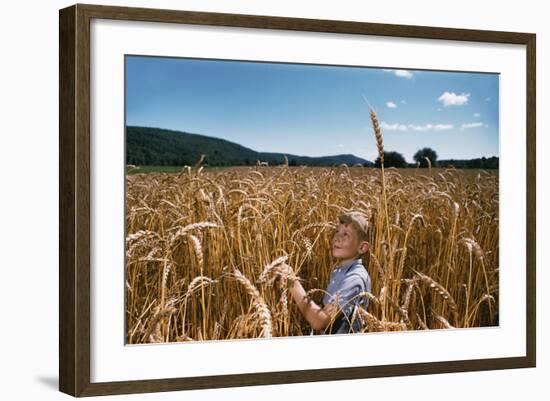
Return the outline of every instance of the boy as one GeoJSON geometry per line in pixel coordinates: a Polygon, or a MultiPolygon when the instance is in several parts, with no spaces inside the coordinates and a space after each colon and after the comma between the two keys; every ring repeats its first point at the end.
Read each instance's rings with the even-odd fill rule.
{"type": "Polygon", "coordinates": [[[368,251],[369,245],[367,238],[368,221],[365,216],[357,212],[343,213],[339,218],[339,224],[332,240],[332,255],[339,260],[339,264],[332,270],[326,292],[322,300],[322,304],[318,305],[306,296],[306,292],[291,268],[287,265],[281,265],[275,270],[287,275],[292,296],[302,314],[310,324],[314,330],[319,331],[323,334],[339,334],[359,331],[362,323],[358,313],[352,321],[356,304],[367,309],[368,299],[359,293],[371,291],[371,281],[368,273],[362,264],[362,255],[368,251]]]}

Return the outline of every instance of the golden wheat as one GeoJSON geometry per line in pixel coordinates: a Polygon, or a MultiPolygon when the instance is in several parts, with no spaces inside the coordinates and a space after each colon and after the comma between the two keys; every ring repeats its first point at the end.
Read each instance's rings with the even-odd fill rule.
{"type": "MultiPolygon", "coordinates": [[[[294,303],[289,301],[288,283],[299,277],[307,292],[308,298],[320,304],[332,268],[338,262],[331,256],[331,239],[338,215],[344,211],[357,210],[367,215],[370,221],[368,239],[371,248],[362,260],[371,277],[372,291],[364,294],[369,300],[368,309],[357,312],[364,323],[361,332],[498,326],[499,284],[498,173],[436,168],[426,169],[373,169],[361,167],[312,168],[285,166],[234,168],[217,171],[202,166],[182,169],[178,174],[157,173],[128,175],[126,205],[126,276],[124,282],[127,306],[127,338],[130,343],[217,340],[222,339],[306,335],[312,331],[294,303]],[[296,276],[284,275],[286,266],[292,267],[296,276]]],[[[378,127],[380,148],[383,152],[382,137],[378,127]]]]}

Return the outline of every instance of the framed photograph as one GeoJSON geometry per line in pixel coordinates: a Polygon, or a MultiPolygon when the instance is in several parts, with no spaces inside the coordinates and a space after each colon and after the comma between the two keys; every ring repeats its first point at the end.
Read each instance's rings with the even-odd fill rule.
{"type": "Polygon", "coordinates": [[[60,325],[59,329],[60,391],[75,396],[88,396],[534,367],[536,363],[535,222],[536,133],[535,34],[246,15],[116,7],[79,4],[60,10],[60,202],[60,325]]]}

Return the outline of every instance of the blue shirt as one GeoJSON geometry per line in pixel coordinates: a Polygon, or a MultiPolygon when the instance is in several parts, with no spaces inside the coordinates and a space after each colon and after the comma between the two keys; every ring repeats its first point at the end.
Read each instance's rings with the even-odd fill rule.
{"type": "Polygon", "coordinates": [[[342,309],[342,314],[330,325],[322,332],[325,334],[339,334],[353,332],[358,332],[361,328],[362,322],[358,313],[350,328],[350,322],[352,318],[355,307],[360,306],[366,309],[368,305],[368,299],[365,295],[358,296],[362,292],[371,292],[371,282],[369,274],[362,264],[362,260],[359,258],[343,265],[337,266],[331,273],[325,295],[322,300],[322,304],[326,305],[337,302],[336,306],[342,309]]]}

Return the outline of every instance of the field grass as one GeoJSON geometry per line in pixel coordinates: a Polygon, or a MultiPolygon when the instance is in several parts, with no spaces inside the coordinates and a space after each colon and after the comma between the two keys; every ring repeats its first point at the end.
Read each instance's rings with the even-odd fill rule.
{"type": "Polygon", "coordinates": [[[191,168],[149,173],[143,168],[126,176],[127,234],[126,245],[127,337],[129,343],[163,342],[307,335],[311,329],[290,298],[283,282],[270,280],[269,267],[278,263],[286,263],[294,268],[312,298],[319,302],[335,262],[330,253],[331,236],[339,214],[349,210],[358,210],[370,216],[369,241],[372,247],[363,260],[373,282],[368,310],[359,311],[367,322],[362,331],[416,330],[477,327],[498,325],[498,302],[499,206],[498,171],[442,169],[374,169],[358,167],[316,168],[279,166],[214,169],[191,168]]]}

